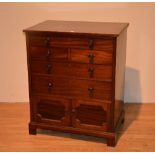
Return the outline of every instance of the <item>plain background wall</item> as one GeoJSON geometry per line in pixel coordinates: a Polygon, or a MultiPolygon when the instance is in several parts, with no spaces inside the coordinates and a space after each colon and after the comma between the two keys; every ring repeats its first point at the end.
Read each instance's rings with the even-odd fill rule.
{"type": "Polygon", "coordinates": [[[155,102],[155,32],[155,3],[0,3],[0,102],[28,102],[28,80],[27,73],[26,50],[25,37],[22,31],[24,29],[45,20],[70,20],[85,21],[118,22],[129,22],[127,41],[126,73],[125,86],[125,102],[140,102],[144,103],[155,102]]]}

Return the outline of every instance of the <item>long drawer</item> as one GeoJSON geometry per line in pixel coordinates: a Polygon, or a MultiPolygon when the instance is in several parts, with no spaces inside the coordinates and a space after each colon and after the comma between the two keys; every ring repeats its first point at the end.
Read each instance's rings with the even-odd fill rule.
{"type": "Polygon", "coordinates": [[[33,95],[34,94],[47,94],[51,95],[51,94],[55,95],[59,95],[77,98],[85,98],[94,99],[111,100],[112,83],[110,82],[104,82],[89,80],[84,80],[68,78],[61,78],[50,76],[41,76],[33,74],[31,80],[32,87],[31,87],[33,95]]]}
{"type": "Polygon", "coordinates": [[[87,78],[103,80],[111,80],[112,78],[112,66],[110,65],[95,65],[87,64],[69,63],[63,63],[55,62],[37,61],[31,61],[31,71],[34,73],[45,74],[57,76],[62,76],[72,77],[87,78]]]}
{"type": "Polygon", "coordinates": [[[69,37],[64,37],[46,36],[31,36],[30,39],[30,45],[33,46],[45,46],[45,47],[49,46],[56,47],[67,47],[72,48],[89,49],[102,50],[113,51],[114,49],[114,39],[110,38],[93,38],[69,37]]]}

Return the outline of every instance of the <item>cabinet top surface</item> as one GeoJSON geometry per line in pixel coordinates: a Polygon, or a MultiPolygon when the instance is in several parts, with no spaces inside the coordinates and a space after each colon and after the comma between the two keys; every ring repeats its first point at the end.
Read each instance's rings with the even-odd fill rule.
{"type": "Polygon", "coordinates": [[[75,21],[60,21],[52,20],[48,20],[43,22],[26,29],[24,29],[24,32],[55,32],[72,33],[89,34],[96,34],[109,35],[118,36],[124,29],[128,27],[129,23],[121,23],[103,22],[93,22],[75,21]]]}

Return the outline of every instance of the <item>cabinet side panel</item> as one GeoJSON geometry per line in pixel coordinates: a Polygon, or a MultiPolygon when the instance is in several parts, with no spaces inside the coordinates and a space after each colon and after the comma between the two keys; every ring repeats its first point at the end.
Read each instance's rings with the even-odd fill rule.
{"type": "Polygon", "coordinates": [[[122,111],[123,111],[124,101],[124,85],[125,71],[126,55],[126,47],[127,33],[127,29],[125,29],[120,35],[120,37],[119,35],[117,39],[116,56],[116,64],[115,81],[115,103],[114,120],[114,126],[116,126],[117,122],[118,121],[122,111]]]}
{"type": "Polygon", "coordinates": [[[29,45],[30,43],[29,36],[26,32],[25,36],[26,34],[26,40],[27,54],[27,62],[28,76],[28,80],[29,94],[30,109],[30,121],[33,121],[34,120],[33,109],[32,101],[31,96],[31,74],[29,73],[31,73],[30,69],[31,71],[30,67],[31,69],[30,64],[30,54],[28,53],[30,53],[29,49],[30,51],[29,45]]]}

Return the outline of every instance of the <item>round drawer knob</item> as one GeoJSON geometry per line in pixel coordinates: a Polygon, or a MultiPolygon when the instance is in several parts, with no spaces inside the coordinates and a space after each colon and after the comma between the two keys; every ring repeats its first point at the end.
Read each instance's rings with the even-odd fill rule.
{"type": "Polygon", "coordinates": [[[51,72],[52,66],[53,65],[49,64],[47,66],[47,73],[50,74],[51,72]]]}
{"type": "Polygon", "coordinates": [[[88,55],[89,61],[89,63],[93,63],[94,59],[94,55],[95,54],[91,53],[88,55]]]}
{"type": "Polygon", "coordinates": [[[94,88],[93,87],[89,87],[88,89],[88,93],[89,97],[92,97],[93,96],[94,88]]]}
{"type": "Polygon", "coordinates": [[[94,69],[93,68],[89,68],[88,71],[88,73],[89,77],[93,77],[94,69]]]}
{"type": "Polygon", "coordinates": [[[52,89],[53,85],[50,81],[48,84],[48,92],[50,93],[52,89]]]}

